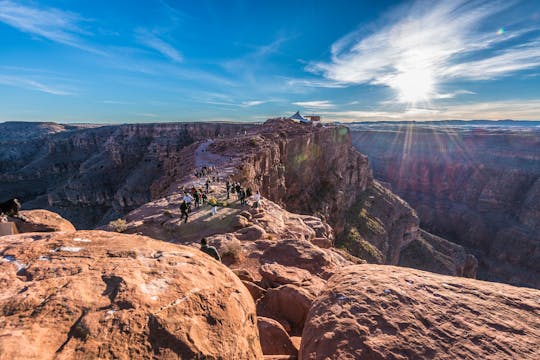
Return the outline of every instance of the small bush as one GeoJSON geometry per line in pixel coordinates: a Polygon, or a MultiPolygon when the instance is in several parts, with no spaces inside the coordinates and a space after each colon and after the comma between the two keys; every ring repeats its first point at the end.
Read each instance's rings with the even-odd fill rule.
{"type": "Polygon", "coordinates": [[[163,215],[169,217],[173,217],[173,213],[169,210],[165,210],[164,212],[163,210],[163,215]]]}
{"type": "Polygon", "coordinates": [[[216,206],[217,204],[218,203],[216,198],[214,197],[209,197],[207,201],[208,201],[208,204],[212,206],[216,206]]]}
{"type": "Polygon", "coordinates": [[[256,138],[252,138],[249,140],[249,144],[252,146],[257,146],[258,144],[258,142],[256,138]]]}
{"type": "Polygon", "coordinates": [[[120,233],[122,233],[126,231],[128,227],[126,221],[123,219],[119,218],[119,219],[112,221],[109,223],[109,227],[111,227],[113,231],[120,233]]]}
{"type": "Polygon", "coordinates": [[[236,239],[227,242],[221,247],[222,257],[228,256],[232,257],[235,261],[239,261],[241,256],[242,250],[242,246],[240,241],[236,239]]]}

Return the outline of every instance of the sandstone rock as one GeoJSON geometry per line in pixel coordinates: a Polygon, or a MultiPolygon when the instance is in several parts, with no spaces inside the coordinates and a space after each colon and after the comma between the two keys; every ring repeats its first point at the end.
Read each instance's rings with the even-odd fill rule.
{"type": "Polygon", "coordinates": [[[266,231],[261,227],[256,225],[251,225],[253,226],[246,227],[236,232],[240,234],[236,236],[238,239],[243,240],[254,241],[263,239],[266,235],[266,231]]]}
{"type": "Polygon", "coordinates": [[[249,222],[247,218],[243,216],[239,215],[238,215],[234,217],[233,216],[232,225],[235,230],[236,229],[241,229],[246,227],[249,226],[249,222]]]}
{"type": "Polygon", "coordinates": [[[242,282],[246,287],[252,296],[255,303],[261,298],[263,297],[266,291],[265,289],[257,285],[252,282],[243,280],[242,282]]]}
{"type": "Polygon", "coordinates": [[[483,359],[537,359],[540,354],[538,344],[540,337],[540,291],[500,284],[434,274],[412,269],[375,265],[356,265],[345,268],[330,279],[325,290],[316,300],[310,310],[303,332],[299,358],[304,359],[458,359],[464,358],[483,359]]]}
{"type": "Polygon", "coordinates": [[[158,359],[189,358],[221,359],[226,358],[262,359],[257,329],[254,303],[248,291],[237,277],[228,269],[197,249],[163,242],[140,236],[94,231],[81,231],[72,233],[26,234],[1,237],[0,242],[0,281],[3,291],[0,300],[0,346],[3,358],[49,359],[56,358],[154,358],[158,359]]]}
{"type": "Polygon", "coordinates": [[[282,240],[265,250],[261,257],[261,263],[276,263],[288,267],[295,267],[304,269],[315,275],[326,277],[329,271],[337,265],[331,254],[307,241],[303,240],[282,240]]]}
{"type": "Polygon", "coordinates": [[[333,244],[331,240],[328,238],[322,238],[318,237],[320,238],[314,238],[311,242],[321,248],[331,248],[333,244]]]}
{"type": "Polygon", "coordinates": [[[305,289],[295,285],[287,284],[274,289],[268,289],[265,296],[257,303],[257,314],[263,316],[269,317],[276,320],[284,320],[291,326],[290,335],[300,335],[304,326],[307,314],[315,297],[305,289]]]}
{"type": "Polygon", "coordinates": [[[281,285],[292,284],[300,286],[306,289],[315,295],[317,295],[324,288],[325,282],[318,277],[313,275],[306,270],[294,267],[287,267],[274,263],[269,264],[264,264],[258,269],[262,277],[262,283],[268,287],[277,287],[281,285]]]}
{"type": "Polygon", "coordinates": [[[262,351],[264,355],[288,355],[297,356],[298,352],[284,328],[276,321],[272,319],[259,316],[257,319],[262,351]]]}
{"type": "Polygon", "coordinates": [[[70,222],[54,212],[38,209],[40,210],[23,210],[18,213],[22,216],[10,218],[11,221],[15,222],[17,228],[20,233],[35,232],[44,232],[67,231],[71,232],[76,230],[74,226],[70,222]]]}

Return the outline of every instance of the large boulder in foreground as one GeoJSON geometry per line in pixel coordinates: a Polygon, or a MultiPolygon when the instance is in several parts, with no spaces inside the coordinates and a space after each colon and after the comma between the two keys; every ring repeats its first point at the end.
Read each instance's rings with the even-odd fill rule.
{"type": "Polygon", "coordinates": [[[308,315],[303,332],[299,358],[304,359],[527,359],[540,359],[540,291],[469,279],[438,275],[417,270],[379,265],[357,265],[347,267],[329,279],[326,288],[313,304],[308,315]]]}
{"type": "Polygon", "coordinates": [[[240,281],[229,269],[196,249],[154,240],[147,237],[98,231],[80,231],[71,233],[23,234],[0,238],[0,345],[0,357],[8,359],[69,359],[130,359],[135,358],[182,359],[262,359],[262,353],[259,341],[254,303],[249,292],[240,281]]]}
{"type": "Polygon", "coordinates": [[[24,210],[19,212],[19,217],[10,217],[9,219],[15,223],[19,232],[21,233],[36,232],[47,232],[66,231],[71,232],[76,230],[72,223],[62,217],[58,214],[47,210],[39,209],[34,210],[24,210]]]}

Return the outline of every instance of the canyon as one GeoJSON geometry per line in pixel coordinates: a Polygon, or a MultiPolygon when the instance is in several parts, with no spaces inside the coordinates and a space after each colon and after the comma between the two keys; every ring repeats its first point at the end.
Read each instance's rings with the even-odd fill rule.
{"type": "Polygon", "coordinates": [[[424,230],[416,210],[373,176],[369,158],[356,150],[349,129],[342,126],[311,126],[280,118],[260,124],[148,124],[74,128],[46,125],[47,136],[30,124],[34,148],[29,150],[17,136],[5,137],[1,190],[4,197],[26,196],[20,216],[9,217],[23,234],[0,237],[0,282],[6,290],[0,301],[0,352],[16,358],[167,358],[252,359],[385,358],[514,357],[535,359],[538,354],[540,308],[539,291],[464,278],[476,276],[477,260],[465,247],[424,230]],[[194,207],[187,222],[182,221],[179,208],[185,191],[203,186],[209,178],[208,203],[194,207]],[[225,178],[262,193],[258,206],[241,205],[235,194],[226,195],[225,178]],[[221,264],[198,250],[202,236],[221,253],[221,264]],[[194,175],[203,165],[213,168],[207,178],[194,175]],[[27,191],[16,179],[40,183],[27,191]],[[105,180],[110,187],[104,196],[101,187],[105,180]],[[56,161],[62,148],[65,162],[56,161]],[[74,196],[79,191],[88,195],[74,196]]]}
{"type": "Polygon", "coordinates": [[[457,122],[445,124],[404,123],[400,124],[351,124],[353,144],[361,152],[369,156],[374,172],[374,176],[402,197],[417,211],[422,228],[465,247],[479,259],[478,277],[482,279],[538,288],[540,287],[540,128],[533,122],[508,123],[469,125],[457,122]]]}

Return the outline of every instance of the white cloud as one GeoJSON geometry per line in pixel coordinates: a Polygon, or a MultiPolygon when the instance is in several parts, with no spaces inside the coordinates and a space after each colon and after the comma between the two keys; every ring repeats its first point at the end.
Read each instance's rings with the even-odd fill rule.
{"type": "Polygon", "coordinates": [[[0,84],[21,88],[26,89],[32,90],[54,95],[73,95],[73,93],[55,86],[52,86],[41,81],[33,79],[20,76],[0,75],[0,84]]]}
{"type": "Polygon", "coordinates": [[[0,22],[3,22],[21,31],[56,42],[78,48],[86,51],[103,54],[102,52],[84,43],[80,35],[88,33],[79,24],[84,21],[78,14],[53,8],[40,8],[27,6],[6,0],[7,1],[0,1],[0,22]]]}
{"type": "Polygon", "coordinates": [[[328,100],[316,100],[318,101],[313,101],[293,102],[292,104],[307,108],[322,109],[332,108],[336,106],[330,101],[328,100]]]}
{"type": "Polygon", "coordinates": [[[141,29],[137,31],[137,40],[146,46],[155,50],[175,62],[182,62],[183,58],[182,54],[173,46],[162,39],[153,32],[151,32],[141,29]]]}
{"type": "Polygon", "coordinates": [[[241,106],[248,107],[257,106],[265,103],[269,101],[261,100],[256,100],[254,101],[245,101],[241,103],[241,106]]]}
{"type": "Polygon", "coordinates": [[[451,96],[439,93],[438,89],[440,85],[458,79],[473,80],[498,78],[515,72],[540,66],[540,40],[534,39],[517,44],[516,39],[536,29],[531,28],[503,34],[481,32],[478,29],[495,15],[510,6],[512,2],[478,0],[474,1],[455,0],[434,2],[426,1],[418,1],[411,6],[401,8],[394,13],[390,24],[377,28],[380,30],[366,34],[366,29],[360,29],[335,42],[331,48],[332,57],[330,62],[311,62],[306,69],[313,73],[322,74],[327,81],[343,84],[372,84],[390,87],[396,94],[396,101],[403,103],[429,102],[433,99],[453,97],[461,93],[455,93],[451,96]],[[503,50],[498,50],[502,45],[507,47],[503,50]],[[477,60],[466,60],[472,58],[477,60]]]}
{"type": "Polygon", "coordinates": [[[407,108],[399,110],[349,111],[324,111],[319,114],[326,118],[332,120],[347,122],[359,121],[404,120],[415,120],[419,121],[434,120],[444,120],[459,119],[468,120],[472,119],[493,120],[509,119],[522,120],[540,120],[540,99],[534,99],[532,100],[511,100],[473,103],[425,108],[407,108]]]}

